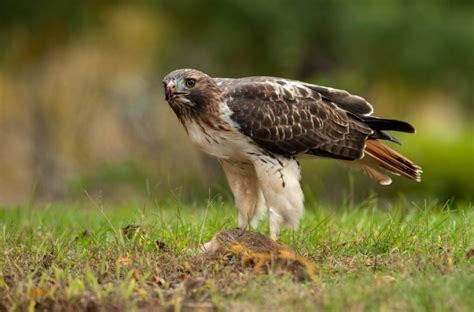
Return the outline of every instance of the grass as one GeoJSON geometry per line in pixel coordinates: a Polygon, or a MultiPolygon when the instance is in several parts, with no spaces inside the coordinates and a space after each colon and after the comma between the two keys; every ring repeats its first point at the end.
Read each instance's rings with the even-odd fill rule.
{"type": "MultiPolygon", "coordinates": [[[[398,204],[387,210],[378,208],[373,204],[362,204],[358,207],[336,209],[308,205],[301,227],[296,231],[284,230],[280,240],[311,261],[316,269],[317,281],[297,281],[288,274],[281,274],[271,269],[267,274],[254,274],[252,270],[234,266],[224,261],[205,261],[191,249],[208,240],[221,229],[236,227],[236,213],[230,204],[212,202],[201,207],[183,205],[178,202],[160,202],[140,204],[98,205],[92,201],[84,204],[57,204],[38,207],[5,207],[0,209],[0,310],[109,310],[150,309],[179,310],[302,311],[306,310],[393,311],[470,311],[474,304],[474,209],[470,206],[398,204]]],[[[259,230],[265,233],[267,224],[262,224],[259,230]]]]}

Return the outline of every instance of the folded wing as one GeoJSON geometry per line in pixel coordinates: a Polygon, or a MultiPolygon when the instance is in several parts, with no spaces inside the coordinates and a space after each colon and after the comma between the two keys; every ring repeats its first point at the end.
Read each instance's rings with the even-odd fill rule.
{"type": "MultiPolygon", "coordinates": [[[[357,159],[362,157],[366,139],[375,132],[368,125],[353,117],[345,110],[318,92],[299,82],[263,77],[257,78],[237,79],[227,85],[224,99],[233,113],[231,118],[237,125],[242,133],[248,136],[263,148],[277,154],[288,155],[307,154],[349,160],[357,159]]],[[[345,104],[348,105],[348,96],[344,94],[345,104]]]]}

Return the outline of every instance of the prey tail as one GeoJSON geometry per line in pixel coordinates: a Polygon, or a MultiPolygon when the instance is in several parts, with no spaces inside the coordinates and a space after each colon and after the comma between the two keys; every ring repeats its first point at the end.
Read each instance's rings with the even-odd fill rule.
{"type": "Polygon", "coordinates": [[[421,168],[399,153],[377,140],[369,139],[366,141],[365,156],[358,166],[369,176],[383,185],[387,185],[391,183],[390,177],[386,175],[385,171],[397,175],[401,175],[415,181],[420,182],[422,172],[421,168]]]}

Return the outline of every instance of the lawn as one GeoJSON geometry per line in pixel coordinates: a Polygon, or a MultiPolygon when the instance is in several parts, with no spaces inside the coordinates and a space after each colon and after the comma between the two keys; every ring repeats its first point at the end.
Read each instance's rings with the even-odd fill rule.
{"type": "MultiPolygon", "coordinates": [[[[236,214],[231,204],[213,200],[206,204],[185,205],[177,201],[150,201],[121,204],[101,204],[92,200],[85,203],[11,207],[0,208],[0,310],[104,310],[155,309],[195,311],[271,311],[339,310],[344,311],[471,311],[474,304],[474,208],[469,204],[450,205],[399,202],[388,208],[380,208],[372,201],[351,207],[339,208],[307,204],[304,220],[297,231],[283,230],[281,242],[288,245],[314,266],[316,279],[299,280],[290,273],[270,265],[264,272],[256,273],[251,266],[244,266],[236,259],[206,257],[196,249],[199,244],[209,240],[219,231],[236,227],[236,214]]],[[[259,231],[265,233],[267,224],[261,224],[259,231]]]]}

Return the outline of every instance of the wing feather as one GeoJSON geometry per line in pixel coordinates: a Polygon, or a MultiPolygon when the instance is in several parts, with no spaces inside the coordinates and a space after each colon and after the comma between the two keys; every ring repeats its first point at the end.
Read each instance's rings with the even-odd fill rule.
{"type": "Polygon", "coordinates": [[[354,118],[345,110],[338,105],[330,101],[328,95],[344,99],[343,104],[347,105],[352,102],[358,104],[357,99],[348,100],[348,93],[339,93],[332,91],[323,91],[327,94],[322,94],[302,83],[277,78],[263,77],[227,80],[224,90],[223,98],[233,113],[231,118],[238,126],[241,132],[250,137],[260,146],[273,153],[285,155],[293,155],[305,153],[321,156],[352,160],[363,156],[365,145],[365,140],[374,132],[369,126],[354,118]]]}
{"type": "Polygon", "coordinates": [[[363,98],[359,96],[353,95],[348,92],[344,90],[335,89],[316,85],[305,83],[303,84],[310,89],[319,93],[323,96],[343,109],[356,114],[367,115],[372,114],[373,110],[373,106],[363,98]]]}

